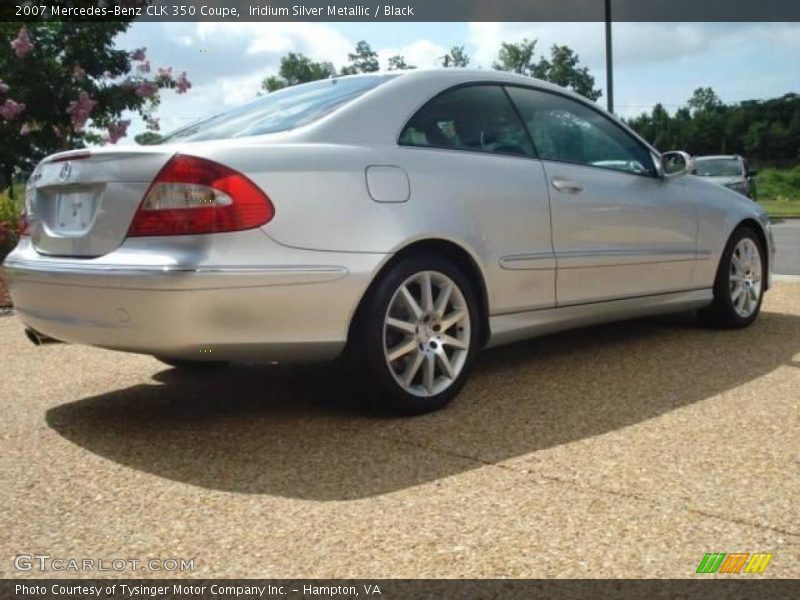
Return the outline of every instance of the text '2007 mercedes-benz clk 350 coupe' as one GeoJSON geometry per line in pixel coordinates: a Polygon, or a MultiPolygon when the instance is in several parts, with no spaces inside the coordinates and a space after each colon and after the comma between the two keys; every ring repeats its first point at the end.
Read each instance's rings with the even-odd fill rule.
{"type": "Polygon", "coordinates": [[[383,73],[327,79],[280,90],[172,133],[151,146],[94,148],[51,155],[36,167],[26,189],[26,232],[5,264],[14,306],[34,342],[55,340],[152,355],[179,367],[234,361],[323,361],[346,355],[358,383],[378,407],[417,414],[444,406],[461,389],[479,349],[571,327],[650,314],[694,310],[715,327],[741,328],[758,316],[774,250],[769,221],[759,206],[740,195],[691,175],[691,157],[679,151],[660,154],[618,120],[581,97],[541,81],[506,73],[452,69],[383,73]]]}

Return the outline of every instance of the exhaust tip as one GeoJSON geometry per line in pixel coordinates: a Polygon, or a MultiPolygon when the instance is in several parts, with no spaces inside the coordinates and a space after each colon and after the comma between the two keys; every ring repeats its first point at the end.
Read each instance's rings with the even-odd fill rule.
{"type": "Polygon", "coordinates": [[[41,345],[41,342],[36,332],[32,329],[26,327],[25,332],[26,337],[31,341],[31,343],[37,346],[41,345]]]}
{"type": "Polygon", "coordinates": [[[42,334],[31,328],[26,328],[25,333],[26,337],[36,346],[48,344],[65,343],[60,340],[54,339],[42,334]]]}

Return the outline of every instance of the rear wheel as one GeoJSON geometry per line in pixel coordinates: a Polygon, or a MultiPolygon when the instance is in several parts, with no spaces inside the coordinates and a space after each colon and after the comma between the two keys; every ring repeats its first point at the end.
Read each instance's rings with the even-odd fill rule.
{"type": "Polygon", "coordinates": [[[224,361],[199,361],[180,359],[174,359],[155,356],[156,359],[165,364],[178,369],[196,371],[206,371],[213,370],[225,367],[229,365],[229,363],[224,361]]]}
{"type": "Polygon", "coordinates": [[[373,407],[403,414],[419,414],[439,409],[453,399],[463,386],[474,361],[479,339],[479,317],[473,288],[460,269],[447,261],[434,257],[412,256],[397,263],[383,276],[370,293],[358,315],[350,342],[350,353],[356,381],[362,384],[362,391],[373,407]]]}
{"type": "Polygon", "coordinates": [[[723,328],[741,328],[750,325],[757,317],[760,311],[763,293],[764,277],[766,266],[763,247],[758,236],[750,227],[744,226],[734,232],[728,242],[722,256],[714,285],[714,299],[712,305],[701,312],[701,316],[711,325],[723,328]]]}

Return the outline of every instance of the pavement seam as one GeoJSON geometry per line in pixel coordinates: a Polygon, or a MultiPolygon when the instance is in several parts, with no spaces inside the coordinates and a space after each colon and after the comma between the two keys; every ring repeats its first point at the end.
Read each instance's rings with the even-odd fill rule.
{"type": "MultiPolygon", "coordinates": [[[[447,449],[413,440],[391,436],[383,435],[384,439],[399,444],[406,445],[473,462],[483,466],[502,469],[517,474],[525,472],[525,470],[506,464],[491,462],[475,456],[460,453],[447,449]]],[[[579,483],[573,480],[565,479],[559,477],[538,472],[537,474],[541,479],[582,490],[587,489],[607,495],[621,497],[634,500],[654,506],[661,506],[665,503],[649,496],[636,493],[610,489],[588,483],[579,483]]],[[[713,513],[689,506],[687,499],[685,510],[690,513],[731,523],[770,531],[791,537],[800,539],[800,533],[773,526],[713,513]]],[[[529,480],[523,483],[530,485],[529,480]]],[[[534,472],[528,469],[529,474],[534,472]]]]}
{"type": "MultiPolygon", "coordinates": [[[[796,532],[765,524],[732,517],[726,515],[709,512],[689,505],[690,501],[684,498],[683,501],[686,503],[685,510],[690,513],[731,523],[772,531],[786,536],[800,538],[800,532],[796,532]]],[[[564,479],[550,475],[540,474],[542,478],[566,485],[571,485],[578,488],[589,489],[610,495],[631,499],[657,506],[665,504],[653,497],[636,493],[610,489],[588,483],[580,485],[573,481],[564,479]]]]}

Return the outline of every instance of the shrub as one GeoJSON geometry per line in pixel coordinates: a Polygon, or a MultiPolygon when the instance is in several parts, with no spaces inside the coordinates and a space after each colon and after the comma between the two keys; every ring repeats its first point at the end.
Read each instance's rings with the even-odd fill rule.
{"type": "Polygon", "coordinates": [[[759,197],[764,199],[774,200],[795,201],[800,200],[800,164],[789,169],[778,169],[770,168],[762,170],[757,177],[756,181],[759,197]]]}
{"type": "Polygon", "coordinates": [[[19,229],[21,214],[21,202],[13,200],[5,192],[0,192],[0,263],[4,259],[9,252],[16,246],[19,236],[19,229]]]}

